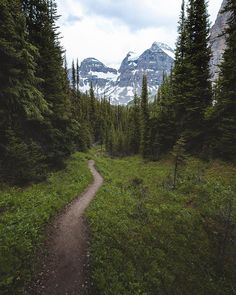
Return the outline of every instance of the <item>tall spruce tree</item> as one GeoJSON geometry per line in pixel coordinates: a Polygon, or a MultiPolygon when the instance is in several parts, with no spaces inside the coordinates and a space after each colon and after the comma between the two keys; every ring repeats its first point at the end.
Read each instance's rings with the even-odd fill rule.
{"type": "Polygon", "coordinates": [[[76,88],[77,84],[76,69],[75,68],[74,59],[72,62],[72,88],[75,93],[77,86],[76,88]]]}
{"type": "Polygon", "coordinates": [[[227,48],[224,53],[222,65],[220,67],[220,72],[219,83],[217,89],[216,99],[216,103],[213,114],[215,125],[215,129],[218,131],[215,135],[215,156],[219,156],[225,159],[230,160],[236,162],[236,55],[235,57],[236,49],[236,0],[229,0],[225,10],[231,13],[228,23],[228,27],[225,32],[227,36],[227,48]]]}
{"type": "Polygon", "coordinates": [[[29,181],[31,179],[35,179],[42,174],[41,167],[42,153],[41,149],[28,134],[27,126],[33,122],[42,122],[45,116],[48,112],[48,105],[44,99],[42,94],[38,89],[38,85],[40,81],[36,76],[36,65],[34,60],[37,56],[37,49],[29,43],[27,39],[25,20],[21,7],[21,2],[12,0],[8,1],[2,0],[0,3],[0,101],[0,160],[1,174],[2,178],[15,182],[29,181]]]}
{"type": "Polygon", "coordinates": [[[183,128],[184,120],[185,116],[184,115],[186,111],[185,108],[185,94],[187,86],[186,84],[188,77],[187,65],[186,56],[186,39],[187,35],[186,28],[186,15],[185,11],[186,9],[185,4],[185,0],[182,1],[181,11],[178,29],[178,37],[176,45],[175,56],[175,62],[173,70],[172,80],[173,96],[173,105],[175,112],[176,125],[177,131],[178,136],[183,132],[183,128]]]}
{"type": "Polygon", "coordinates": [[[68,82],[63,65],[63,51],[60,45],[57,31],[56,22],[57,18],[55,1],[50,1],[22,0],[23,8],[27,22],[27,28],[30,42],[38,49],[39,55],[37,59],[37,75],[43,80],[39,88],[50,106],[51,111],[44,122],[40,125],[29,126],[34,137],[39,141],[43,148],[48,161],[51,166],[59,166],[63,165],[63,159],[70,154],[74,144],[69,135],[72,130],[71,121],[71,104],[68,93],[68,82]]]}
{"type": "Polygon", "coordinates": [[[159,159],[160,155],[167,152],[171,150],[175,142],[177,137],[176,130],[176,125],[174,108],[175,106],[173,102],[174,98],[173,93],[173,89],[172,74],[168,77],[164,77],[163,82],[158,91],[158,97],[152,106],[152,110],[155,110],[151,113],[150,128],[150,133],[152,141],[150,145],[151,147],[151,154],[153,160],[159,159]]]}
{"type": "MultiPolygon", "coordinates": [[[[186,30],[186,72],[187,76],[185,82],[184,80],[185,85],[183,94],[184,98],[184,107],[182,125],[183,134],[187,142],[187,150],[194,152],[200,152],[202,149],[206,140],[206,122],[205,117],[206,109],[212,104],[212,94],[209,65],[211,53],[209,45],[209,25],[207,9],[207,5],[205,0],[189,0],[189,3],[187,11],[186,30]]],[[[182,31],[185,35],[185,30],[182,31]]]]}
{"type": "Polygon", "coordinates": [[[133,105],[130,110],[129,116],[130,118],[128,121],[129,131],[130,147],[130,151],[135,154],[139,153],[140,147],[140,103],[140,99],[137,95],[137,93],[135,93],[134,98],[133,105]]]}
{"type": "Polygon", "coordinates": [[[79,94],[79,87],[80,79],[79,66],[79,62],[77,58],[76,65],[76,89],[78,96],[79,94]]]}
{"type": "Polygon", "coordinates": [[[140,151],[143,157],[146,158],[149,156],[150,145],[149,126],[149,115],[148,96],[148,92],[147,77],[145,74],[143,77],[142,86],[141,103],[140,122],[140,151]]]}
{"type": "Polygon", "coordinates": [[[90,84],[89,97],[90,101],[89,108],[89,119],[93,135],[95,141],[98,141],[99,139],[99,127],[97,124],[97,110],[97,101],[95,96],[92,81],[90,84]]]}

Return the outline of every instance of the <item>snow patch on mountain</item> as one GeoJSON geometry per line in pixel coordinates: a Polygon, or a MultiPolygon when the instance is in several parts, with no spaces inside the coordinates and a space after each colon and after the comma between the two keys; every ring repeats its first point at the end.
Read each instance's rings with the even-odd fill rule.
{"type": "Polygon", "coordinates": [[[150,48],[141,53],[137,53],[130,51],[123,60],[118,71],[114,68],[108,67],[95,58],[91,57],[82,61],[79,71],[80,77],[80,91],[85,92],[89,90],[91,82],[93,85],[94,91],[96,96],[109,98],[113,104],[126,104],[133,100],[135,92],[139,95],[141,94],[143,74],[146,74],[148,81],[148,89],[150,97],[156,96],[159,85],[162,83],[164,73],[169,74],[174,61],[174,51],[166,44],[158,42],[154,42],[150,48]]]}
{"type": "Polygon", "coordinates": [[[130,51],[128,54],[128,61],[130,62],[134,62],[138,60],[141,54],[139,54],[135,52],[130,51]]]}
{"type": "Polygon", "coordinates": [[[116,81],[118,77],[118,74],[113,72],[106,72],[108,73],[101,72],[97,72],[91,71],[90,70],[89,75],[98,77],[98,78],[102,79],[106,79],[114,81],[116,81]]]}

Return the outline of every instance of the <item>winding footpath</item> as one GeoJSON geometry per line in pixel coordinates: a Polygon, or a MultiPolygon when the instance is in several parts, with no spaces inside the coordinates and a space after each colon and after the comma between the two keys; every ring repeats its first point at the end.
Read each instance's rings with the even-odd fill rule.
{"type": "Polygon", "coordinates": [[[93,183],[74,201],[58,216],[53,225],[53,229],[50,235],[47,247],[48,251],[48,255],[43,263],[42,270],[36,279],[30,294],[53,295],[85,295],[89,294],[90,285],[89,280],[89,235],[84,213],[90,203],[103,183],[103,178],[97,171],[95,168],[95,162],[90,159],[88,166],[94,178],[93,183]]]}

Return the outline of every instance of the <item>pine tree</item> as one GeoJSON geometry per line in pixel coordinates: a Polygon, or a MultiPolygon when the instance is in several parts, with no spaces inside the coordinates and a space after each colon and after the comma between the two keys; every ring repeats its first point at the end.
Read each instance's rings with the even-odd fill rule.
{"type": "Polygon", "coordinates": [[[37,59],[37,74],[41,79],[40,89],[49,105],[51,110],[50,114],[42,124],[35,125],[31,130],[32,135],[42,146],[49,162],[51,166],[62,166],[64,158],[70,154],[74,147],[74,142],[70,140],[69,132],[74,132],[72,127],[71,116],[71,102],[69,98],[69,89],[68,80],[63,65],[63,51],[59,42],[59,37],[57,32],[56,21],[58,17],[56,13],[56,3],[51,1],[22,0],[23,9],[27,22],[27,26],[29,41],[38,49],[39,55],[37,59]]]}
{"type": "Polygon", "coordinates": [[[143,157],[146,158],[149,156],[150,142],[149,131],[149,115],[148,96],[148,91],[147,78],[145,74],[143,77],[142,87],[141,102],[140,122],[140,151],[143,157]]]}
{"type": "Polygon", "coordinates": [[[173,70],[173,77],[172,81],[173,87],[173,104],[175,111],[176,124],[177,132],[180,135],[183,131],[184,117],[185,111],[186,113],[185,106],[185,100],[186,82],[188,78],[188,74],[186,62],[186,54],[187,52],[186,45],[187,47],[186,40],[187,35],[186,28],[185,1],[183,0],[181,8],[181,12],[180,17],[178,29],[178,39],[176,44],[175,57],[175,62],[173,70]]]}
{"type": "Polygon", "coordinates": [[[1,118],[0,125],[0,171],[2,178],[14,181],[28,181],[35,178],[37,174],[37,168],[41,166],[42,151],[40,147],[34,148],[37,145],[28,133],[27,126],[33,122],[42,122],[44,118],[49,112],[48,105],[38,87],[41,81],[36,75],[36,66],[35,59],[37,56],[37,49],[29,43],[27,39],[25,20],[21,7],[20,1],[4,1],[0,2],[0,103],[0,114],[1,118]],[[27,149],[27,161],[22,161],[18,152],[19,148],[26,151],[27,149]],[[31,176],[22,177],[21,172],[27,173],[28,169],[32,171],[31,176]],[[14,170],[17,165],[21,166],[21,170],[14,170]],[[11,159],[15,152],[14,161],[11,159]]]}
{"type": "Polygon", "coordinates": [[[129,131],[130,147],[130,151],[135,154],[139,153],[140,147],[140,104],[140,100],[136,93],[135,93],[133,105],[131,108],[129,116],[130,118],[128,121],[129,131]]]}
{"type": "Polygon", "coordinates": [[[76,89],[78,96],[79,94],[79,85],[80,81],[79,66],[79,62],[77,58],[76,65],[76,89]]]}
{"type": "Polygon", "coordinates": [[[207,141],[207,130],[206,126],[207,122],[205,117],[207,108],[211,107],[212,101],[212,94],[209,65],[211,53],[209,46],[209,27],[206,0],[189,0],[186,17],[185,12],[185,1],[182,2],[181,12],[178,31],[179,35],[177,42],[175,58],[175,65],[173,71],[173,99],[176,121],[176,130],[179,138],[182,134],[186,139],[186,146],[188,151],[195,153],[199,153],[203,148],[207,141]]]}
{"type": "Polygon", "coordinates": [[[89,119],[91,126],[93,135],[95,142],[99,140],[99,127],[97,124],[97,113],[96,109],[97,105],[95,96],[92,82],[90,83],[89,98],[90,101],[89,106],[89,119]]]}
{"type": "Polygon", "coordinates": [[[187,142],[187,149],[193,152],[200,152],[202,149],[206,140],[205,125],[206,125],[205,116],[206,109],[212,104],[212,93],[211,86],[209,65],[211,53],[208,41],[209,39],[209,26],[207,8],[205,0],[189,0],[188,13],[186,24],[186,69],[187,77],[185,81],[184,98],[183,129],[183,134],[187,142]]]}
{"type": "Polygon", "coordinates": [[[235,0],[229,0],[225,10],[231,13],[228,23],[228,27],[226,31],[227,37],[227,48],[224,53],[223,58],[223,62],[220,68],[220,72],[219,83],[217,91],[216,102],[213,113],[213,117],[215,124],[215,128],[217,131],[215,138],[215,156],[219,156],[227,160],[236,161],[236,60],[235,56],[236,48],[236,4],[235,0]]]}
{"type": "Polygon", "coordinates": [[[150,134],[152,139],[151,144],[151,151],[152,159],[155,160],[159,159],[160,155],[161,155],[171,150],[175,142],[177,137],[176,130],[176,119],[174,110],[173,93],[173,89],[172,74],[168,77],[164,77],[163,82],[158,91],[158,99],[154,103],[151,109],[154,109],[154,113],[151,113],[150,128],[150,134]]]}
{"type": "Polygon", "coordinates": [[[76,75],[76,71],[74,61],[73,59],[72,64],[72,88],[74,92],[76,91],[77,79],[76,75]]]}

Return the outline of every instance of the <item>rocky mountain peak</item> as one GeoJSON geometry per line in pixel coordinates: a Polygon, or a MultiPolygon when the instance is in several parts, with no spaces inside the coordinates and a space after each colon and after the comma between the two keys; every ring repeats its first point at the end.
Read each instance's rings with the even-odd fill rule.
{"type": "Polygon", "coordinates": [[[100,72],[105,73],[112,72],[115,74],[117,74],[117,70],[112,68],[110,68],[106,66],[100,61],[95,58],[90,57],[83,60],[80,66],[80,70],[83,74],[93,72],[100,72]]]}
{"type": "Polygon", "coordinates": [[[117,104],[126,104],[133,99],[134,93],[141,94],[142,82],[143,75],[146,74],[147,76],[150,96],[156,96],[159,85],[162,83],[163,73],[169,74],[174,61],[173,59],[174,55],[174,51],[168,45],[158,42],[154,42],[151,47],[140,53],[136,53],[132,51],[129,51],[123,60],[118,71],[116,69],[108,67],[96,58],[90,57],[82,61],[80,68],[80,90],[83,92],[89,90],[90,84],[92,82],[96,95],[101,97],[105,95],[106,97],[111,99],[112,103],[117,104]]]}

